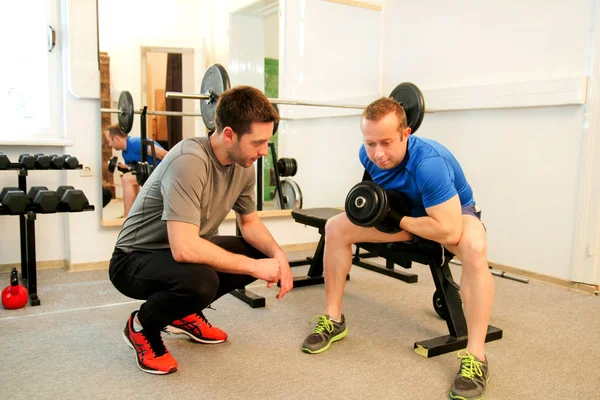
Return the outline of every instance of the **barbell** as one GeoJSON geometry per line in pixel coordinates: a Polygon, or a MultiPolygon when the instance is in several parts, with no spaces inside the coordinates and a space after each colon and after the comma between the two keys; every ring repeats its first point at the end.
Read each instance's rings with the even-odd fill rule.
{"type": "MultiPolygon", "coordinates": [[[[214,120],[217,102],[220,94],[224,91],[230,88],[230,82],[228,74],[225,68],[221,65],[217,64],[213,64],[207,70],[203,78],[201,86],[201,94],[195,94],[166,91],[166,98],[189,99],[202,100],[201,105],[201,112],[202,118],[206,126],[210,131],[214,131],[215,127],[214,120]]],[[[426,112],[423,94],[417,86],[409,82],[404,82],[396,86],[389,96],[401,104],[406,113],[407,119],[407,123],[413,133],[419,128],[426,112]]],[[[267,99],[273,104],[339,108],[352,109],[366,109],[365,105],[326,103],[298,100],[290,100],[275,98],[267,99]]]]}
{"type": "MultiPolygon", "coordinates": [[[[108,108],[101,108],[101,113],[109,113],[118,114],[119,127],[123,133],[128,133],[131,131],[133,124],[133,118],[134,114],[143,114],[144,110],[135,110],[134,107],[132,96],[129,91],[122,91],[119,97],[118,109],[108,108]]],[[[166,116],[199,117],[202,115],[198,113],[188,113],[176,111],[160,111],[148,110],[144,112],[147,115],[166,116]]]]}

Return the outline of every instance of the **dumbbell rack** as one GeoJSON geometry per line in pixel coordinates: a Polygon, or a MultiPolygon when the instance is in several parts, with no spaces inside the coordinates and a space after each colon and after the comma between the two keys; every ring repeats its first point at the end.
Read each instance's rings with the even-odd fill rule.
{"type": "MultiPolygon", "coordinates": [[[[41,304],[40,300],[37,293],[37,267],[35,237],[35,222],[38,212],[34,210],[30,209],[22,213],[11,213],[7,211],[0,211],[0,215],[19,215],[20,231],[21,269],[21,278],[24,286],[28,289],[28,293],[31,306],[37,306],[41,304]]],[[[24,168],[19,163],[10,163],[9,167],[2,171],[13,170],[18,170],[18,188],[27,194],[27,184],[26,179],[28,175],[28,169],[24,168]]],[[[95,209],[93,205],[89,205],[81,211],[92,211],[95,209]]],[[[64,170],[78,170],[82,169],[81,163],[76,169],[61,169],[64,170]]],[[[57,211],[52,213],[67,212],[73,212],[71,211],[57,211]]],[[[38,171],[49,171],[51,170],[34,169],[38,171]]],[[[60,169],[53,169],[50,171],[57,171],[60,169]]]]}

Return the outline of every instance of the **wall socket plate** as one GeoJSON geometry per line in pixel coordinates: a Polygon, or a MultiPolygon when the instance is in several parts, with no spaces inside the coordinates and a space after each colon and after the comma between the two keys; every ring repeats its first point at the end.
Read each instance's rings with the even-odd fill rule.
{"type": "Polygon", "coordinates": [[[81,177],[93,177],[93,173],[90,165],[83,165],[80,174],[81,177]]]}

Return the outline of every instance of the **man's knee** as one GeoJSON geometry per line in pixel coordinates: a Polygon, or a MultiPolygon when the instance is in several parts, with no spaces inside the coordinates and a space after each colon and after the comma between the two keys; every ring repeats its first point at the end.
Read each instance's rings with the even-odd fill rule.
{"type": "Polygon", "coordinates": [[[138,185],[137,180],[137,179],[134,175],[130,173],[127,173],[123,175],[121,179],[123,185],[131,186],[135,186],[138,185]]]}
{"type": "Polygon", "coordinates": [[[460,260],[466,265],[483,265],[484,262],[487,266],[487,247],[485,237],[481,238],[476,236],[472,236],[468,237],[463,237],[459,243],[460,252],[464,260],[460,260]]]}
{"type": "Polygon", "coordinates": [[[198,301],[206,304],[210,303],[216,294],[219,286],[219,277],[215,270],[207,266],[200,265],[196,266],[190,265],[190,272],[179,284],[180,290],[198,299],[198,301]]]}
{"type": "Polygon", "coordinates": [[[335,241],[337,242],[341,241],[346,243],[348,240],[350,231],[352,227],[350,222],[345,214],[340,214],[336,216],[331,218],[326,222],[325,229],[325,240],[329,242],[335,241]]]}

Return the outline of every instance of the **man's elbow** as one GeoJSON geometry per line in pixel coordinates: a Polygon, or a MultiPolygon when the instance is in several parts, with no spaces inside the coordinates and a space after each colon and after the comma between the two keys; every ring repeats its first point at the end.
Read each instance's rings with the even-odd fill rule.
{"type": "Polygon", "coordinates": [[[172,255],[175,261],[176,261],[180,263],[188,263],[190,259],[190,253],[187,249],[185,245],[180,245],[176,246],[172,246],[171,249],[172,255]]]}

